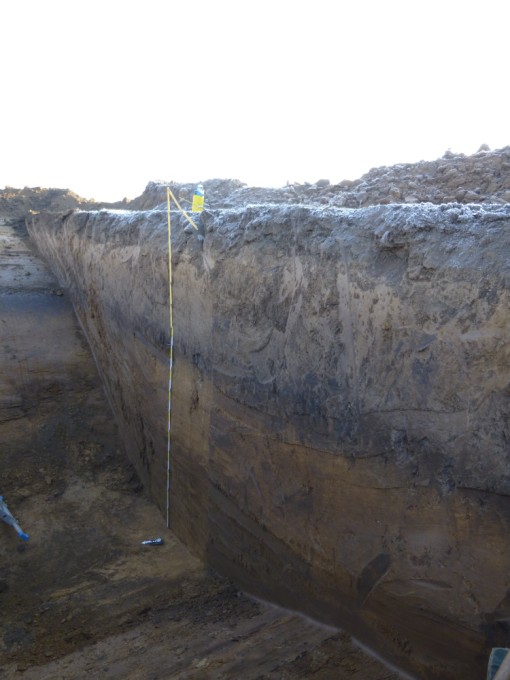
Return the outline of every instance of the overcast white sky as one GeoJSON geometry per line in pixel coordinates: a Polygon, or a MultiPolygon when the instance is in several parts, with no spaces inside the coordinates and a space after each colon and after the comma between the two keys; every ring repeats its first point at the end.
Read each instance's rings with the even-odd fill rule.
{"type": "Polygon", "coordinates": [[[235,177],[250,184],[283,185],[287,181],[304,181],[354,179],[375,166],[441,157],[446,149],[473,154],[483,142],[496,149],[510,144],[510,103],[507,1],[431,0],[422,3],[411,0],[193,0],[24,0],[20,2],[0,0],[1,128],[0,185],[68,187],[85,197],[111,201],[140,194],[149,180],[199,181],[215,177],[235,177]]]}

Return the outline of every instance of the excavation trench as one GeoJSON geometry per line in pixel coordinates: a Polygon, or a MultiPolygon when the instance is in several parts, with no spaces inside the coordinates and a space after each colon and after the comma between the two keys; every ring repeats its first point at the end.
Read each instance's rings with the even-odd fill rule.
{"type": "MultiPolygon", "coordinates": [[[[11,510],[30,534],[29,544],[22,543],[9,525],[0,524],[0,677],[45,680],[93,677],[126,679],[211,678],[267,678],[342,677],[355,670],[362,679],[397,677],[353,645],[349,635],[319,627],[297,615],[249,599],[230,582],[213,574],[166,529],[163,517],[142,489],[140,479],[124,454],[124,445],[106,400],[88,344],[71,306],[68,289],[61,286],[31,246],[22,222],[0,218],[0,356],[3,370],[0,381],[1,490],[11,510]],[[164,538],[163,546],[145,548],[140,542],[160,536],[164,538]]],[[[143,326],[128,336],[143,338],[147,327],[143,326]]],[[[144,415],[136,417],[139,426],[144,415]]]]}
{"type": "MultiPolygon", "coordinates": [[[[417,678],[481,678],[490,646],[506,643],[509,551],[502,548],[507,543],[509,478],[507,473],[509,265],[507,259],[510,212],[508,206],[443,205],[381,205],[358,210],[312,206],[261,205],[209,211],[201,217],[202,239],[185,229],[185,220],[175,216],[173,242],[175,349],[170,506],[171,527],[192,553],[247,591],[350,632],[417,678]]],[[[71,299],[92,349],[124,446],[146,489],[164,514],[166,507],[166,427],[168,352],[168,297],[166,212],[158,209],[147,211],[76,211],[66,215],[36,214],[27,220],[30,236],[71,299]]]]}

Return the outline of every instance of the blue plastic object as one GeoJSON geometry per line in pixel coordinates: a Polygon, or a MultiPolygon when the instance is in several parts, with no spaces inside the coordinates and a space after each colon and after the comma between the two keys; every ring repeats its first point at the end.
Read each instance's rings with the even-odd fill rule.
{"type": "Polygon", "coordinates": [[[494,680],[495,677],[503,661],[509,652],[509,648],[502,648],[498,647],[492,649],[489,660],[487,676],[487,680],[494,680]]]}
{"type": "Polygon", "coordinates": [[[18,523],[9,510],[1,495],[0,498],[0,519],[15,529],[21,539],[25,542],[29,540],[29,535],[23,531],[18,523]]]}

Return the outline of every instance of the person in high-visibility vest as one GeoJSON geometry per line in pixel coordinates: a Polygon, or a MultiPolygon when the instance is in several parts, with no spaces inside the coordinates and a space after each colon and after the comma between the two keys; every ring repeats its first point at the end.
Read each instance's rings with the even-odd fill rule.
{"type": "Polygon", "coordinates": [[[202,184],[198,184],[195,189],[192,201],[192,205],[191,212],[202,212],[204,208],[204,198],[205,200],[204,192],[204,188],[202,184]]]}

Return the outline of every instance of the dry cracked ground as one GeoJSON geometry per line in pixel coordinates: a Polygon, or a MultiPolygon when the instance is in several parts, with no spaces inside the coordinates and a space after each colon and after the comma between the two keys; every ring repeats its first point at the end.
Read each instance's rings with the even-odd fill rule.
{"type": "Polygon", "coordinates": [[[88,347],[64,292],[32,249],[21,223],[0,217],[0,360],[2,364],[0,399],[0,492],[31,538],[28,544],[21,543],[13,529],[4,524],[0,525],[0,678],[49,680],[82,678],[163,679],[230,678],[396,680],[397,675],[357,647],[347,634],[320,627],[295,614],[253,600],[225,580],[210,572],[166,529],[159,511],[146,499],[132,468],[122,453],[88,347]],[[143,546],[142,540],[163,536],[162,546],[143,546]]]}

